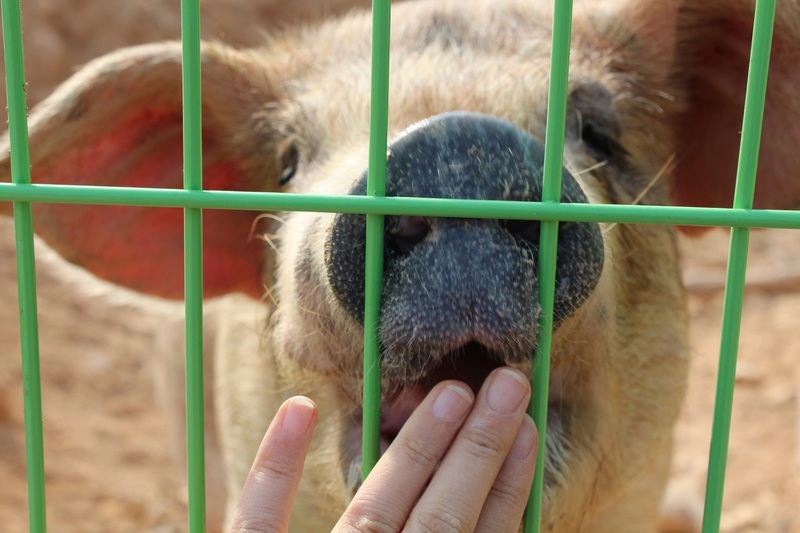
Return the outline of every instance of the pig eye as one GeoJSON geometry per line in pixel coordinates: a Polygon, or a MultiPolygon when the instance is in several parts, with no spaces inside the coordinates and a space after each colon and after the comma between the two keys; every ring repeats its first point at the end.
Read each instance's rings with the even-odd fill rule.
{"type": "Polygon", "coordinates": [[[281,186],[286,185],[296,174],[300,159],[298,149],[293,145],[289,145],[283,152],[280,157],[281,173],[278,183],[281,186]]]}
{"type": "Polygon", "coordinates": [[[611,135],[604,132],[592,123],[584,123],[581,132],[581,139],[594,156],[607,161],[612,164],[616,164],[626,153],[624,149],[611,135]]]}

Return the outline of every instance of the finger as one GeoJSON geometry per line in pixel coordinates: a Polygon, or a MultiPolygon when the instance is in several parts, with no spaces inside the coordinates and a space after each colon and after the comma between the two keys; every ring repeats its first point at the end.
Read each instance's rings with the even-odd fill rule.
{"type": "Polygon", "coordinates": [[[492,533],[500,531],[518,531],[521,524],[533,481],[538,440],[538,434],[534,423],[530,416],[525,415],[514,442],[489,493],[475,529],[476,533],[492,533]]]}
{"type": "Polygon", "coordinates": [[[335,532],[370,531],[401,531],[413,507],[465,419],[474,401],[473,395],[466,385],[454,382],[443,382],[436,386],[409,418],[387,451],[375,466],[335,528],[335,532]]]}
{"type": "Polygon", "coordinates": [[[528,380],[521,372],[508,368],[501,368],[491,373],[480,392],[474,408],[408,520],[405,530],[412,531],[425,530],[474,531],[484,504],[520,428],[530,396],[530,386],[528,380]]]}
{"type": "Polygon", "coordinates": [[[300,480],[305,459],[317,419],[317,408],[311,400],[303,397],[294,397],[284,402],[267,430],[247,479],[230,529],[231,533],[245,531],[249,533],[263,532],[288,531],[292,506],[300,480]]]}

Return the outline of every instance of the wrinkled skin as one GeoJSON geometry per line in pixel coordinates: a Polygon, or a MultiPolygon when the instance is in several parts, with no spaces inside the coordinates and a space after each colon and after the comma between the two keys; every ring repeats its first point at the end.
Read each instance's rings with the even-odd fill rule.
{"type": "MultiPolygon", "coordinates": [[[[565,222],[560,227],[544,500],[545,532],[656,532],[660,502],[669,471],[672,427],[680,411],[688,367],[687,320],[673,227],[565,222]]],[[[226,297],[206,322],[213,331],[214,399],[221,448],[230,496],[238,494],[267,423],[284,398],[298,393],[312,397],[320,408],[320,420],[293,520],[296,531],[321,531],[335,523],[358,484],[362,350],[363,218],[355,215],[205,211],[206,295],[247,294],[226,297]],[[265,306],[268,317],[262,332],[251,322],[265,306]]],[[[730,205],[752,6],[747,2],[706,0],[682,5],[680,1],[577,6],[573,28],[562,202],[730,205]]],[[[550,45],[550,15],[536,2],[420,2],[395,6],[393,16],[387,195],[539,201],[550,45]]],[[[387,444],[431,385],[443,379],[462,379],[476,389],[491,369],[506,364],[530,372],[540,310],[536,302],[538,229],[536,222],[388,216],[386,222],[383,299],[379,328],[384,368],[383,444],[387,444]]],[[[357,15],[272,37],[264,48],[240,52],[217,44],[203,48],[205,188],[364,195],[369,119],[369,17],[357,15]]],[[[178,47],[169,43],[123,51],[89,65],[31,115],[34,179],[43,182],[178,186],[181,169],[178,47]]],[[[41,206],[36,214],[39,233],[61,254],[104,278],[161,297],[180,298],[180,212],[134,208],[41,206]]],[[[784,1],[779,12],[756,205],[790,209],[798,206],[798,104],[789,95],[796,82],[798,4],[784,1]]]]}

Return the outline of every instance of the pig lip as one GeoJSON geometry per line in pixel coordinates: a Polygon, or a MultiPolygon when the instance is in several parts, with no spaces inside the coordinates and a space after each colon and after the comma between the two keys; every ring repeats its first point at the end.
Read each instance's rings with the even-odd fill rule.
{"type": "MultiPolygon", "coordinates": [[[[457,380],[467,384],[476,395],[489,374],[495,369],[505,365],[505,360],[498,354],[475,342],[470,342],[444,356],[441,363],[426,373],[424,377],[412,383],[384,383],[384,397],[382,402],[380,435],[381,455],[385,452],[411,415],[435,385],[446,380],[457,380]]],[[[359,408],[354,411],[352,420],[350,444],[346,447],[351,459],[344,464],[347,485],[354,495],[361,483],[360,474],[362,426],[361,417],[363,411],[359,408]]]]}
{"type": "Polygon", "coordinates": [[[381,433],[382,438],[391,443],[411,414],[435,385],[445,380],[456,380],[467,384],[476,395],[488,375],[495,369],[505,365],[502,357],[476,342],[470,342],[444,356],[439,364],[418,381],[408,384],[391,386],[383,401],[381,433]]]}

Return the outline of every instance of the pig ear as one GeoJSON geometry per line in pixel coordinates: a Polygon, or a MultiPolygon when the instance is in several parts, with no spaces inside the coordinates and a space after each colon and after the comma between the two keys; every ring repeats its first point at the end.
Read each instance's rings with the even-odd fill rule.
{"type": "MultiPolygon", "coordinates": [[[[727,207],[732,205],[753,25],[754,0],[721,1],[702,0],[684,3],[678,22],[678,42],[675,75],[680,83],[688,89],[687,107],[681,115],[676,132],[678,154],[673,196],[678,204],[727,207]]],[[[756,208],[800,208],[800,150],[800,102],[796,96],[800,80],[800,30],[796,22],[800,19],[800,4],[793,2],[778,2],[759,159],[755,204],[756,208]]]]}
{"type": "MultiPolygon", "coordinates": [[[[182,184],[181,52],[177,42],[124,49],[87,65],[34,111],[29,122],[33,183],[179,188],[182,184]]],[[[183,223],[180,209],[76,205],[36,205],[34,213],[35,231],[64,257],[102,278],[145,293],[168,298],[183,297],[183,223]]],[[[269,77],[255,57],[220,46],[206,46],[202,51],[203,103],[202,128],[204,189],[276,190],[279,171],[276,152],[254,127],[253,114],[273,96],[269,77]]],[[[252,232],[257,212],[206,210],[204,214],[204,271],[206,296],[238,291],[259,296],[262,287],[261,268],[263,252],[252,232]]],[[[0,140],[0,181],[10,181],[8,140],[0,140]]]]}
{"type": "MultiPolygon", "coordinates": [[[[674,98],[676,112],[673,121],[676,151],[676,165],[672,190],[674,202],[681,205],[731,207],[733,199],[752,31],[755,0],[661,0],[655,2],[633,1],[618,14],[614,27],[618,33],[633,36],[624,43],[624,68],[640,74],[639,81],[662,94],[669,94],[674,98]]],[[[778,3],[760,151],[755,207],[780,209],[800,207],[800,149],[800,99],[796,97],[800,79],[800,3],[788,1],[778,3]]]]}
{"type": "MultiPolygon", "coordinates": [[[[688,107],[682,115],[677,132],[678,162],[674,192],[677,203],[692,205],[728,207],[732,204],[753,24],[754,0],[686,2],[682,9],[678,28],[679,42],[677,62],[677,75],[685,78],[689,92],[688,107]]],[[[800,25],[800,3],[778,1],[768,82],[757,179],[755,206],[762,208],[800,208],[800,117],[800,101],[797,97],[797,88],[800,84],[800,25]]]]}

